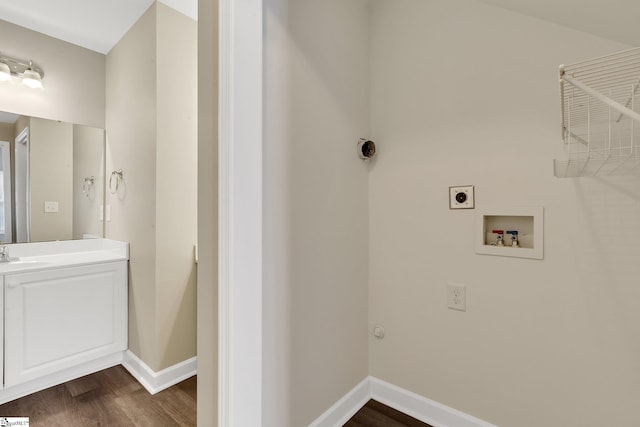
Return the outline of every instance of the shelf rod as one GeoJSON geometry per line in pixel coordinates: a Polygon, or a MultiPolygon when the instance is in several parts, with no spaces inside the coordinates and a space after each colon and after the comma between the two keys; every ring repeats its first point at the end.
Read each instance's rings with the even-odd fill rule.
{"type": "Polygon", "coordinates": [[[591,59],[573,63],[565,67],[568,68],[576,68],[585,66],[587,64],[598,64],[605,63],[613,59],[619,58],[623,58],[635,55],[640,53],[640,48],[629,49],[629,50],[603,56],[591,59]]]}
{"type": "Polygon", "coordinates": [[[578,135],[572,132],[569,132],[569,136],[576,140],[578,142],[586,146],[588,145],[588,142],[584,139],[578,135]]]}
{"type": "MultiPolygon", "coordinates": [[[[634,98],[635,95],[637,91],[640,86],[640,80],[633,85],[630,97],[625,105],[626,108],[628,108],[634,98]]],[[[622,118],[622,114],[620,114],[620,115],[616,121],[618,124],[622,118]]]]}
{"type": "Polygon", "coordinates": [[[633,119],[638,122],[640,122],[640,114],[614,101],[608,97],[595,90],[568,76],[567,76],[565,72],[563,79],[570,84],[586,93],[604,103],[610,106],[619,112],[633,119]]]}
{"type": "Polygon", "coordinates": [[[582,77],[594,74],[610,74],[618,71],[631,70],[637,70],[640,62],[640,58],[637,54],[632,57],[619,58],[608,61],[601,64],[572,68],[571,66],[566,66],[565,68],[568,74],[578,77],[582,77]]]}

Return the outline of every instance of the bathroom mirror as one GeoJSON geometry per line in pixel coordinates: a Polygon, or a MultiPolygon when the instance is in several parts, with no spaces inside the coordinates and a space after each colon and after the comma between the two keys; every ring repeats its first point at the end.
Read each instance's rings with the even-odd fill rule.
{"type": "Polygon", "coordinates": [[[0,240],[4,243],[16,243],[78,239],[89,237],[104,237],[103,213],[104,193],[105,134],[103,129],[4,112],[0,112],[0,240]]]}

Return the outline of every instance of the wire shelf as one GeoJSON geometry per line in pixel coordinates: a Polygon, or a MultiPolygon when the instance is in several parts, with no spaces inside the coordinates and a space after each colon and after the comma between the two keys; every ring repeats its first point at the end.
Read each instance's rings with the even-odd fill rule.
{"type": "Polygon", "coordinates": [[[635,99],[640,93],[640,48],[637,48],[566,66],[560,65],[560,84],[562,115],[562,136],[564,143],[565,158],[554,160],[554,174],[558,177],[569,177],[635,173],[640,175],[640,99],[635,99]]]}

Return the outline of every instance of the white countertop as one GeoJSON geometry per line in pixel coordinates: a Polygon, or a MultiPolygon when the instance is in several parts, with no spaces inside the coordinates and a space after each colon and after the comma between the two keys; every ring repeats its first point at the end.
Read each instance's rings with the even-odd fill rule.
{"type": "Polygon", "coordinates": [[[48,269],[118,261],[125,261],[129,259],[129,244],[108,239],[86,239],[79,240],[13,244],[7,245],[9,256],[15,260],[0,264],[0,275],[36,271],[48,269]]]}

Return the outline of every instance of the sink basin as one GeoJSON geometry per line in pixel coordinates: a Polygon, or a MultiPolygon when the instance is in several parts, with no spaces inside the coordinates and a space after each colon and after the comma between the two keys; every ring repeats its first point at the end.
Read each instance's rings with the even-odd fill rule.
{"type": "Polygon", "coordinates": [[[13,259],[7,263],[4,264],[14,265],[29,264],[42,263],[44,262],[33,259],[20,259],[18,258],[14,260],[13,259]]]}
{"type": "Polygon", "coordinates": [[[26,268],[35,268],[47,265],[51,263],[35,258],[28,258],[26,257],[22,258],[14,257],[16,258],[11,258],[11,260],[7,262],[0,262],[0,273],[5,272],[11,272],[19,270],[26,268]]]}

